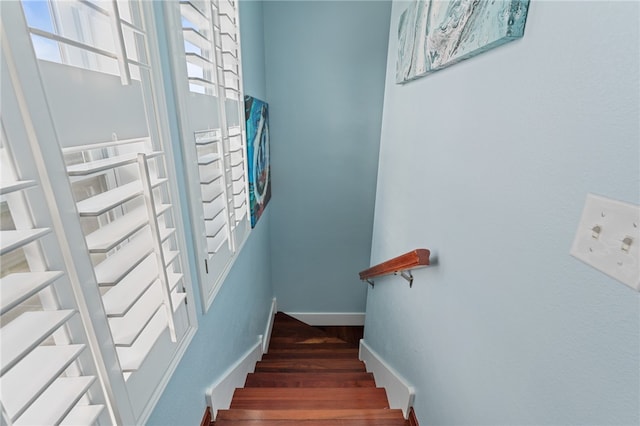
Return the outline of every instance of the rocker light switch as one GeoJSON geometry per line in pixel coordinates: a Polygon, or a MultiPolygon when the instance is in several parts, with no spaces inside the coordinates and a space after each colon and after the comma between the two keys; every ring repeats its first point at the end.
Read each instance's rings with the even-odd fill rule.
{"type": "Polygon", "coordinates": [[[588,194],[582,215],[570,254],[589,265],[622,282],[640,292],[640,206],[635,205],[591,194],[588,194]]]}

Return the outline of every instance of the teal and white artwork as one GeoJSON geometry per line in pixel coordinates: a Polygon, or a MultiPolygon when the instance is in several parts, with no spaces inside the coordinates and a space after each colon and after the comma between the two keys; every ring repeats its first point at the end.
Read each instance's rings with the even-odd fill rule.
{"type": "Polygon", "coordinates": [[[416,0],[401,15],[398,31],[398,54],[396,76],[396,83],[404,83],[442,69],[523,36],[528,8],[529,0],[416,0]]]}

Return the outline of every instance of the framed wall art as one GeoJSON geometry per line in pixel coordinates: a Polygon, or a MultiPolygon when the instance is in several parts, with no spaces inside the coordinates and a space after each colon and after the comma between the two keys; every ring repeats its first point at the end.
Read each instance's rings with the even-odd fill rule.
{"type": "Polygon", "coordinates": [[[519,38],[523,36],[529,4],[529,0],[481,0],[415,0],[401,15],[398,30],[398,53],[396,73],[396,82],[401,84],[429,74],[519,38]]]}
{"type": "Polygon", "coordinates": [[[260,100],[250,96],[245,96],[245,117],[246,121],[247,149],[249,194],[251,220],[251,225],[253,229],[262,214],[271,197],[271,183],[269,153],[269,123],[268,104],[260,100]]]}

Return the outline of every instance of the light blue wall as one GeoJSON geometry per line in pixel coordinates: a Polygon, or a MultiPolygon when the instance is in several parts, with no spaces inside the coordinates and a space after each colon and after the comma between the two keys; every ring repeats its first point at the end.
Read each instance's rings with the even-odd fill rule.
{"type": "Polygon", "coordinates": [[[364,312],[366,287],[358,281],[358,271],[368,266],[370,251],[383,93],[390,4],[382,1],[269,1],[264,3],[267,89],[270,107],[272,182],[272,276],[280,310],[291,312],[364,312]]]}
{"type": "Polygon", "coordinates": [[[266,83],[265,60],[264,29],[263,0],[240,0],[239,6],[241,33],[240,38],[242,47],[243,78],[244,90],[246,95],[250,95],[261,100],[266,101],[267,96],[266,83]]]}
{"type": "Polygon", "coordinates": [[[532,2],[524,38],[404,86],[394,84],[398,16],[408,3],[394,4],[391,23],[372,254],[373,264],[421,246],[437,251],[438,265],[413,272],[416,278],[412,289],[399,277],[380,279],[368,293],[365,340],[417,388],[415,407],[421,424],[438,425],[632,425],[640,424],[640,300],[637,292],[570,257],[569,251],[588,191],[640,204],[639,55],[638,2],[532,2]]]}
{"type": "MultiPolygon", "coordinates": [[[[200,423],[206,407],[205,394],[208,388],[257,341],[257,336],[264,333],[273,295],[271,280],[271,266],[269,252],[270,212],[268,208],[250,235],[218,294],[206,315],[202,315],[200,308],[199,291],[195,290],[196,305],[198,309],[198,330],[151,416],[148,425],[196,425],[200,423]]],[[[244,62],[260,69],[264,56],[262,29],[251,25],[242,25],[241,32],[244,62]]],[[[266,94],[264,79],[260,72],[248,72],[244,71],[244,88],[247,93],[266,94]]],[[[240,17],[242,21],[257,22],[261,22],[262,2],[240,2],[240,17]]],[[[192,242],[189,237],[189,259],[195,259],[192,242]]],[[[175,123],[171,123],[173,137],[177,140],[179,136],[175,123]]],[[[176,103],[168,92],[170,109],[176,103]]],[[[159,1],[155,11],[161,16],[162,8],[159,1]]],[[[192,276],[197,277],[195,265],[191,264],[192,276]]],[[[178,176],[182,175],[182,162],[178,166],[178,176]]],[[[165,30],[161,25],[157,32],[162,35],[165,30]]],[[[184,188],[185,180],[181,178],[179,184],[184,188]]],[[[189,223],[185,223],[185,229],[191,229],[189,223]]],[[[167,57],[163,66],[168,67],[167,57]]]]}

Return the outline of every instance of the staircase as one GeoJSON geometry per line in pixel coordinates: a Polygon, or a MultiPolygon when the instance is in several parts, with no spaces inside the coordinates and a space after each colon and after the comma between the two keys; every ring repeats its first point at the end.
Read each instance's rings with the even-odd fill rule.
{"type": "Polygon", "coordinates": [[[218,410],[215,426],[291,426],[295,425],[314,426],[402,426],[410,424],[403,418],[402,410],[390,409],[384,388],[376,388],[372,373],[366,373],[364,363],[358,360],[358,350],[357,346],[301,322],[282,313],[277,313],[275,320],[268,353],[256,365],[255,372],[248,374],[244,388],[236,389],[229,410],[218,410]]]}

